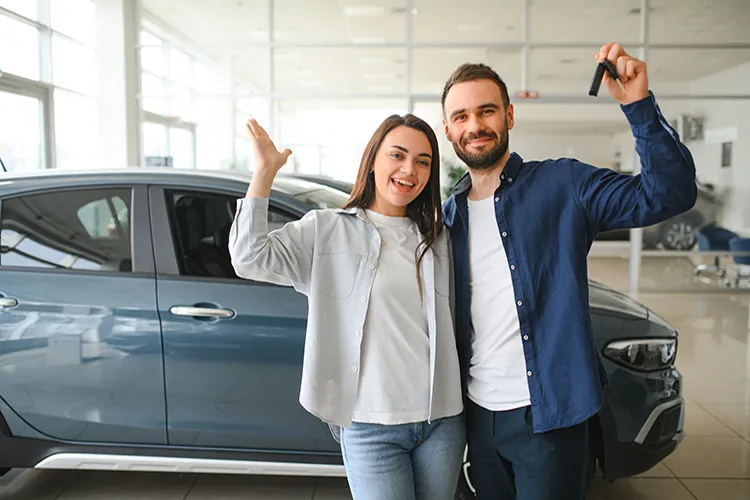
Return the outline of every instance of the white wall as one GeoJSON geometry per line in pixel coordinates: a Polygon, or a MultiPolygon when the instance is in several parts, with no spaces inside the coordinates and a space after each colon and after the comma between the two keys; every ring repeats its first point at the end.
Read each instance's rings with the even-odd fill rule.
{"type": "Polygon", "coordinates": [[[610,167],[614,160],[614,146],[611,134],[568,134],[525,131],[520,126],[518,130],[510,131],[510,149],[518,153],[526,160],[541,160],[550,158],[571,157],[587,163],[602,167],[610,167]]]}
{"type": "MultiPolygon", "coordinates": [[[[698,100],[683,103],[687,112],[706,118],[704,126],[708,131],[726,128],[736,132],[737,139],[733,141],[732,164],[730,168],[721,168],[721,144],[712,144],[707,141],[694,141],[686,143],[694,156],[699,179],[705,182],[715,183],[719,189],[726,191],[726,201],[720,221],[728,227],[743,234],[750,234],[750,100],[698,100]]],[[[692,82],[690,88],[692,94],[748,94],[747,83],[750,79],[750,62],[735,67],[692,82]]]]}

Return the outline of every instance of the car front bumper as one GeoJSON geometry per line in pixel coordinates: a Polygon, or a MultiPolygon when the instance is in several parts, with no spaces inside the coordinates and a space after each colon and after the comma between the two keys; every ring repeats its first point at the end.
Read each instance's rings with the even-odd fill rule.
{"type": "Polygon", "coordinates": [[[685,438],[684,424],[685,414],[685,403],[683,397],[679,397],[655,407],[634,440],[630,442],[607,442],[605,477],[610,480],[614,479],[634,476],[646,472],[655,466],[674,451],[685,438]]]}

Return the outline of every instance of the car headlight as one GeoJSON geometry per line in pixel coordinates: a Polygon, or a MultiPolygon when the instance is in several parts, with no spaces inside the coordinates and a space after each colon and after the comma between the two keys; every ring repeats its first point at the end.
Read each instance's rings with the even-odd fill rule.
{"type": "Polygon", "coordinates": [[[612,342],[605,347],[604,354],[608,359],[632,369],[643,371],[655,371],[667,368],[673,365],[676,357],[677,339],[640,339],[638,340],[625,340],[612,342]]]}

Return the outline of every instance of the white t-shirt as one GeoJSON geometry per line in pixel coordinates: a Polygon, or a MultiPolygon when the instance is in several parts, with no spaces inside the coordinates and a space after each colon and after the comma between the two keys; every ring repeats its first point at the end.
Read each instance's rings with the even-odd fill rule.
{"type": "Polygon", "coordinates": [[[509,263],[496,221],[494,196],[480,201],[468,200],[469,218],[469,273],[472,331],[472,354],[468,387],[468,398],[484,408],[493,411],[506,411],[530,405],[530,400],[525,359],[509,263]]]}
{"type": "Polygon", "coordinates": [[[426,312],[420,297],[417,278],[415,254],[420,238],[416,224],[406,217],[391,217],[367,210],[366,215],[380,233],[383,244],[377,266],[364,326],[361,353],[361,370],[356,404],[352,420],[356,422],[395,425],[428,420],[430,403],[430,347],[426,312]]]}

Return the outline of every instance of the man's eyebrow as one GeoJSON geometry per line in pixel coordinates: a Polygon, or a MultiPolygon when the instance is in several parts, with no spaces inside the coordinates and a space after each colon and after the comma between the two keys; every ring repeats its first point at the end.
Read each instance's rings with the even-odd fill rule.
{"type": "Polygon", "coordinates": [[[466,110],[465,108],[463,109],[456,110],[451,113],[450,118],[454,118],[456,116],[465,112],[466,110]]]}
{"type": "MultiPolygon", "coordinates": [[[[499,105],[492,103],[486,103],[479,106],[478,105],[478,109],[482,110],[483,109],[500,109],[499,105]]],[[[466,112],[466,108],[462,108],[451,113],[450,118],[453,118],[458,115],[466,112]]]]}

